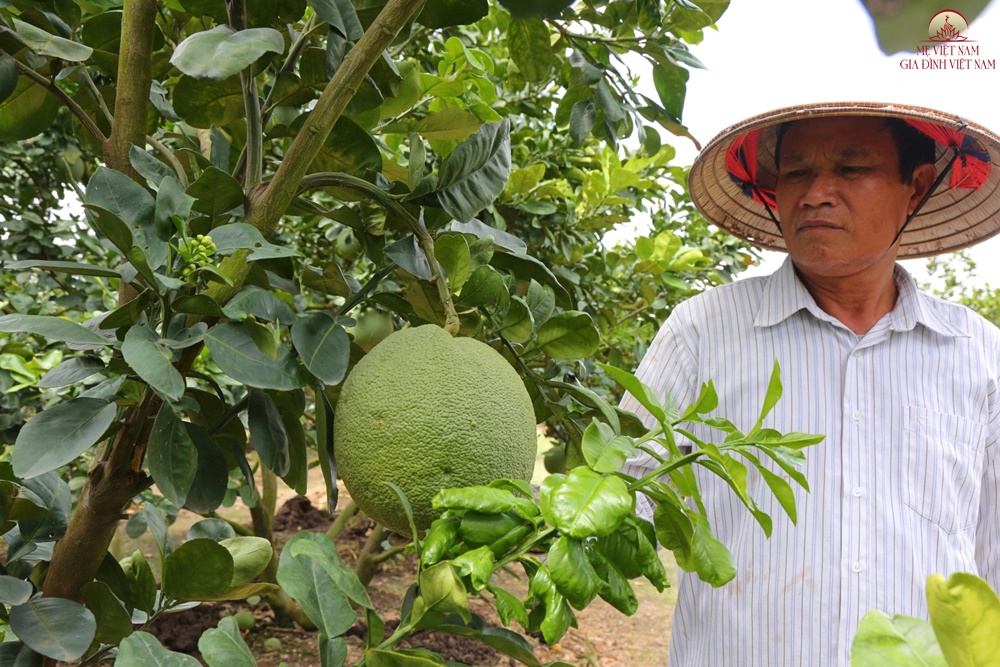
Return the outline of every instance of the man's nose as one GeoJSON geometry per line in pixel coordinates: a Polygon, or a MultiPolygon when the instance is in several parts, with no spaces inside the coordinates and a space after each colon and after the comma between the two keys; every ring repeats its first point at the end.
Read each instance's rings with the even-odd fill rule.
{"type": "Polygon", "coordinates": [[[825,172],[817,172],[811,177],[804,195],[801,200],[801,205],[805,206],[816,207],[826,205],[832,205],[837,202],[836,187],[836,180],[833,174],[825,172]]]}

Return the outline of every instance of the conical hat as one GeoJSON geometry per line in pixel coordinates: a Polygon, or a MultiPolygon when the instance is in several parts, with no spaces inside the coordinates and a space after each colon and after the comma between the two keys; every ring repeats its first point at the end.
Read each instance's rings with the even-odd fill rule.
{"type": "Polygon", "coordinates": [[[902,233],[899,258],[910,258],[932,256],[965,248],[996,235],[1000,228],[1000,137],[983,127],[954,115],[916,106],[866,102],[839,102],[800,105],[776,110],[747,119],[722,131],[699,154],[690,171],[689,187],[692,200],[707,220],[734,235],[766,249],[786,251],[785,243],[764,203],[768,201],[774,215],[773,196],[777,173],[774,154],[779,126],[789,121],[838,116],[899,117],[935,139],[937,150],[936,168],[939,174],[951,163],[950,171],[902,233]]]}

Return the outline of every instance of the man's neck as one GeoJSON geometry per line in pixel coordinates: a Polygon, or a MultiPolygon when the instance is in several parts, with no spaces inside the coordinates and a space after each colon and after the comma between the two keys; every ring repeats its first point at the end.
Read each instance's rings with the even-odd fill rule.
{"type": "Polygon", "coordinates": [[[868,332],[879,320],[894,308],[898,295],[898,291],[894,277],[894,264],[890,264],[887,269],[879,270],[874,276],[868,273],[839,277],[832,277],[811,275],[796,268],[798,276],[817,304],[823,311],[835,318],[856,334],[860,336],[868,332]]]}

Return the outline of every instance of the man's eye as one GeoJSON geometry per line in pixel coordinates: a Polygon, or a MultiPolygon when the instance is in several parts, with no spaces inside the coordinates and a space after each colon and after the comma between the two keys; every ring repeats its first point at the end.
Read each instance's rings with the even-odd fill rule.
{"type": "Polygon", "coordinates": [[[853,174],[862,173],[867,171],[868,167],[864,165],[844,165],[839,169],[844,173],[853,174]]]}
{"type": "Polygon", "coordinates": [[[779,177],[784,179],[793,178],[797,178],[805,176],[808,172],[804,169],[794,169],[785,171],[780,174],[779,177]]]}

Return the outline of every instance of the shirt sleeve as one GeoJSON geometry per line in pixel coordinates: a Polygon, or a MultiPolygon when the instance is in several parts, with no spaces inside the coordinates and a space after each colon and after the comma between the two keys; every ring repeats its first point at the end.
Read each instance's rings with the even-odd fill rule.
{"type": "MultiPolygon", "coordinates": [[[[686,304],[681,304],[674,311],[658,332],[639,365],[635,375],[642,382],[651,388],[662,402],[668,393],[682,411],[698,397],[698,365],[689,343],[693,330],[692,322],[688,321],[686,304]]],[[[653,457],[639,450],[626,463],[620,471],[637,478],[642,477],[659,464],[653,457]]],[[[619,408],[635,413],[648,428],[656,427],[657,421],[632,394],[626,393],[620,404],[619,408]]],[[[636,513],[641,517],[651,521],[654,508],[650,500],[642,494],[638,494],[636,513]]],[[[657,443],[650,442],[650,447],[663,452],[662,447],[657,443]]]]}
{"type": "MultiPolygon", "coordinates": [[[[1000,592],[1000,441],[1000,387],[995,380],[988,397],[990,408],[990,420],[984,456],[984,469],[980,497],[980,510],[976,536],[976,561],[980,576],[986,580],[995,591],[1000,592]]],[[[1000,360],[995,368],[1000,369],[1000,360]]]]}

